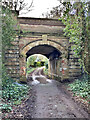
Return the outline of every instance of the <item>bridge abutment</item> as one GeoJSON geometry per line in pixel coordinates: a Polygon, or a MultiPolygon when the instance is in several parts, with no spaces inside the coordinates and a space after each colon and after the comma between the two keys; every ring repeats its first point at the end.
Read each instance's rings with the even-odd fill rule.
{"type": "Polygon", "coordinates": [[[5,53],[6,65],[5,63],[7,71],[7,72],[11,77],[17,81],[21,80],[20,79],[20,63],[19,59],[20,55],[19,48],[19,38],[17,35],[16,38],[12,43],[13,44],[10,48],[9,47],[5,53]]]}
{"type": "Polygon", "coordinates": [[[68,64],[69,60],[68,62],[67,58],[65,58],[65,55],[61,55],[60,57],[49,61],[49,76],[54,79],[55,78],[60,80],[61,81],[66,80],[64,79],[69,79],[69,69],[68,64]]]}

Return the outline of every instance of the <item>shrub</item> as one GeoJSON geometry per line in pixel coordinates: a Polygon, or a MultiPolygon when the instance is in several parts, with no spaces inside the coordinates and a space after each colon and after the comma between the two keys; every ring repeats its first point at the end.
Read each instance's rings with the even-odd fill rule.
{"type": "Polygon", "coordinates": [[[9,106],[8,103],[11,103],[11,105],[16,104],[20,104],[22,99],[24,99],[26,97],[27,93],[28,92],[30,87],[24,84],[20,84],[18,83],[14,80],[8,76],[5,70],[5,67],[3,67],[3,68],[2,72],[3,70],[2,75],[2,101],[5,102],[1,105],[0,109],[5,111],[6,109],[6,112],[10,110],[11,110],[10,104],[9,106]]]}
{"type": "Polygon", "coordinates": [[[74,95],[80,96],[85,99],[88,100],[89,100],[89,94],[90,94],[88,82],[89,77],[87,74],[86,76],[82,76],[82,78],[80,79],[75,80],[73,83],[69,84],[69,88],[70,86],[69,90],[73,90],[71,91],[75,94],[74,95]]]}

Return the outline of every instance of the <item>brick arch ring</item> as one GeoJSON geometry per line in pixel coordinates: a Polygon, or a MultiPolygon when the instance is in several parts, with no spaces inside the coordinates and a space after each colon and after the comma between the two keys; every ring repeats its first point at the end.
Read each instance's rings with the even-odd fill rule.
{"type": "Polygon", "coordinates": [[[56,43],[56,42],[51,40],[43,41],[41,39],[37,41],[34,41],[26,45],[21,49],[20,53],[24,55],[26,55],[27,52],[34,47],[41,45],[49,45],[55,48],[63,54],[66,55],[67,54],[67,50],[62,46],[58,43],[56,43]]]}

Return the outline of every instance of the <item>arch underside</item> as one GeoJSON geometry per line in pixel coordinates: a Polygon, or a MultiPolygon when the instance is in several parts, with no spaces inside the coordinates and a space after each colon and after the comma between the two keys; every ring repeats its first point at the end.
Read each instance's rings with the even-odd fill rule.
{"type": "Polygon", "coordinates": [[[31,49],[26,53],[27,57],[27,58],[32,55],[35,54],[41,54],[47,57],[48,59],[49,57],[49,56],[53,54],[53,58],[58,57],[61,55],[61,52],[60,52],[55,48],[49,45],[39,45],[37,46],[36,46],[31,49]],[[57,56],[56,57],[56,55],[57,55],[57,56]]]}

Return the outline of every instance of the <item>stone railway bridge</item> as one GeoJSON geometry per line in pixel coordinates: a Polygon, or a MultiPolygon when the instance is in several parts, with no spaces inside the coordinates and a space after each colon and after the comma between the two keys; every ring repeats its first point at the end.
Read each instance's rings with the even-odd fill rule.
{"type": "Polygon", "coordinates": [[[13,46],[6,51],[6,61],[7,61],[6,65],[9,73],[11,77],[17,80],[20,80],[20,78],[25,79],[26,61],[29,56],[35,54],[41,54],[45,56],[49,59],[49,76],[55,79],[63,80],[66,79],[71,79],[76,77],[81,74],[81,71],[80,66],[78,60],[78,58],[76,58],[72,55],[74,54],[72,50],[71,49],[71,45],[74,43],[69,43],[69,42],[68,38],[64,37],[63,29],[66,27],[62,24],[62,22],[56,19],[37,18],[32,18],[18,17],[17,19],[20,27],[20,31],[21,31],[19,36],[16,36],[16,38],[14,42],[13,43],[14,46],[13,46]]]}

